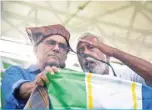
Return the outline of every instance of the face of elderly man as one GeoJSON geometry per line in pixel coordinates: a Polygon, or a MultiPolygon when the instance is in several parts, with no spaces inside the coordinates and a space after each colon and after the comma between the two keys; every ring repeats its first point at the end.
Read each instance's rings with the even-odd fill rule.
{"type": "Polygon", "coordinates": [[[68,30],[62,25],[58,24],[54,25],[52,25],[37,27],[30,27],[26,28],[26,30],[31,41],[34,45],[34,51],[37,58],[37,63],[40,69],[43,70],[44,70],[45,67],[50,66],[50,67],[55,66],[59,68],[64,68],[65,66],[65,61],[67,57],[68,49],[69,45],[68,44],[70,38],[70,34],[68,30]]]}
{"type": "Polygon", "coordinates": [[[52,35],[48,37],[41,42],[37,47],[36,51],[36,55],[38,60],[38,64],[44,67],[47,65],[51,65],[59,67],[64,67],[65,65],[65,61],[67,57],[67,48],[68,48],[65,38],[60,35],[52,35]]]}
{"type": "MultiPolygon", "coordinates": [[[[100,74],[107,74],[105,73],[107,66],[107,65],[103,63],[88,56],[84,57],[80,56],[78,56],[78,59],[82,69],[83,69],[84,72],[90,72],[100,74]]],[[[106,61],[106,56],[97,48],[87,43],[83,42],[81,42],[81,39],[78,43],[77,50],[78,53],[83,54],[87,54],[94,57],[99,59],[100,60],[106,61]]],[[[90,41],[90,38],[95,38],[90,35],[88,35],[89,37],[89,39],[85,38],[86,42],[87,40],[90,41]]]]}

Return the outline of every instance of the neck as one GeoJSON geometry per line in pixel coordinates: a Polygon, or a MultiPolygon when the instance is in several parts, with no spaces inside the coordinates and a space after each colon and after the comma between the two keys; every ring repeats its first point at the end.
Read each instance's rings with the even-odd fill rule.
{"type": "Polygon", "coordinates": [[[45,68],[44,65],[40,63],[38,63],[38,66],[42,72],[45,68]]]}
{"type": "Polygon", "coordinates": [[[58,68],[64,68],[66,66],[64,65],[60,65],[54,62],[50,62],[52,63],[47,63],[41,64],[41,63],[38,65],[41,71],[43,71],[44,70],[46,66],[50,66],[50,67],[54,66],[58,68]]]}

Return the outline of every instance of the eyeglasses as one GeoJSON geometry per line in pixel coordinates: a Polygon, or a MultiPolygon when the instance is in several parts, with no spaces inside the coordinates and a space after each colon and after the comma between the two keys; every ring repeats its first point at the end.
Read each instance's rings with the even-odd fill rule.
{"type": "Polygon", "coordinates": [[[46,41],[42,41],[42,43],[44,43],[50,47],[51,47],[51,49],[55,47],[56,45],[57,43],[58,45],[60,50],[62,51],[66,51],[67,53],[68,49],[68,46],[66,44],[59,42],[58,42],[54,40],[48,40],[46,41]]]}

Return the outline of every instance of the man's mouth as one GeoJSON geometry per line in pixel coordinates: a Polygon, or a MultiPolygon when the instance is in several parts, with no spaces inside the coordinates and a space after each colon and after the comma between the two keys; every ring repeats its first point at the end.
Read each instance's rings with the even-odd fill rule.
{"type": "Polygon", "coordinates": [[[85,64],[85,66],[89,67],[87,68],[94,67],[96,66],[96,62],[91,60],[87,60],[85,64]]]}
{"type": "Polygon", "coordinates": [[[89,61],[88,64],[90,66],[94,66],[92,67],[96,66],[96,63],[92,61],[89,61]]]}
{"type": "Polygon", "coordinates": [[[86,61],[90,64],[95,64],[96,63],[94,59],[92,58],[88,58],[90,57],[86,58],[86,61]]]}
{"type": "Polygon", "coordinates": [[[53,59],[60,60],[60,58],[56,55],[48,55],[48,57],[51,57],[53,59]]]}

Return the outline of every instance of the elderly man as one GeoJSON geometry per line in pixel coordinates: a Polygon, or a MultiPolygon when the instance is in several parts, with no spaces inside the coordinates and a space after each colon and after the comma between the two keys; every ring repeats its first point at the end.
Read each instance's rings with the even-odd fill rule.
{"type": "MultiPolygon", "coordinates": [[[[144,60],[131,55],[120,50],[109,46],[103,43],[101,39],[99,40],[97,36],[90,33],[85,33],[79,40],[77,46],[77,51],[81,56],[79,56],[78,57],[79,62],[83,71],[95,73],[103,75],[110,75],[122,78],[128,80],[138,82],[143,84],[147,83],[148,84],[152,84],[152,65],[151,63],[144,60]],[[123,63],[128,66],[123,66],[114,68],[115,72],[115,73],[111,71],[111,69],[106,64],[94,59],[90,57],[89,56],[89,55],[101,60],[108,62],[109,62],[109,57],[113,57],[123,62],[123,63]],[[82,54],[86,54],[88,55],[84,55],[82,54]]],[[[114,64],[113,67],[115,67],[114,64]]]]}
{"type": "Polygon", "coordinates": [[[37,65],[32,66],[27,69],[24,69],[20,67],[16,66],[10,66],[5,72],[4,77],[2,83],[2,91],[4,100],[4,104],[3,108],[18,109],[22,109],[25,105],[32,91],[35,87],[37,85],[44,86],[48,81],[48,80],[45,73],[48,72],[51,74],[58,71],[58,68],[64,68],[65,66],[65,61],[67,57],[69,43],[68,42],[70,37],[70,33],[66,30],[66,28],[61,25],[57,24],[59,25],[52,25],[40,27],[35,27],[27,28],[26,30],[30,38],[34,45],[34,51],[37,58],[37,65]]]}

